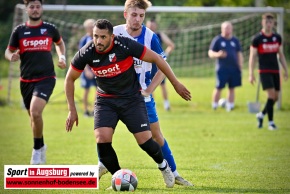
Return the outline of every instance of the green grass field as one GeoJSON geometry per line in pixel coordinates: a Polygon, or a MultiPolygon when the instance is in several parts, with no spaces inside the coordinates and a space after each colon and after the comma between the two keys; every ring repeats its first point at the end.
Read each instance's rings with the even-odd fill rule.
{"type": "MultiPolygon", "coordinates": [[[[136,193],[264,193],[290,193],[290,81],[283,83],[282,110],[275,110],[275,121],[280,130],[270,132],[267,128],[267,119],[265,119],[265,126],[262,130],[257,129],[255,115],[248,112],[247,102],[255,100],[256,87],[249,84],[245,78],[243,87],[236,89],[236,107],[234,111],[228,112],[221,108],[215,111],[211,110],[211,95],[214,83],[214,78],[206,78],[193,79],[185,78],[181,81],[189,88],[192,94],[192,101],[188,102],[184,101],[175,93],[168,81],[172,111],[168,112],[163,110],[159,87],[155,93],[155,97],[161,125],[163,133],[169,143],[175,158],[179,173],[185,178],[193,182],[196,186],[189,188],[176,186],[172,189],[165,188],[161,174],[157,169],[156,164],[139,147],[124,125],[119,123],[114,138],[113,145],[118,155],[121,167],[130,169],[136,173],[139,181],[136,193]]],[[[65,122],[67,115],[67,108],[63,91],[63,80],[59,79],[51,101],[46,108],[44,114],[44,132],[45,142],[48,146],[47,159],[48,165],[66,164],[70,165],[97,164],[96,147],[93,132],[93,118],[83,118],[82,104],[77,100],[77,106],[79,110],[79,127],[74,127],[71,133],[65,132],[65,122]]],[[[111,177],[108,173],[101,178],[99,190],[4,190],[3,169],[5,164],[19,164],[24,165],[29,164],[33,144],[31,131],[27,113],[21,106],[17,80],[13,85],[12,99],[13,105],[0,106],[0,149],[1,172],[0,185],[0,193],[53,193],[57,194],[70,193],[78,194],[87,193],[114,193],[114,191],[104,191],[110,184],[111,177]]],[[[7,95],[7,80],[2,79],[3,88],[0,92],[0,100],[5,102],[7,95]]],[[[76,93],[79,97],[83,94],[77,83],[76,93]]],[[[265,103],[265,94],[261,92],[260,102],[265,103]]],[[[225,97],[226,91],[222,91],[225,97]]]]}

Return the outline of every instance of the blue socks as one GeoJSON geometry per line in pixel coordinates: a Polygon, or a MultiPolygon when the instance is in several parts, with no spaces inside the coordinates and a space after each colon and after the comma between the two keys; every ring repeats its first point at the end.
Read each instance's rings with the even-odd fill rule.
{"type": "Polygon", "coordinates": [[[164,158],[166,159],[170,167],[172,172],[176,171],[176,164],[174,160],[174,158],[172,154],[168,144],[166,140],[164,138],[164,144],[161,148],[164,158]]]}

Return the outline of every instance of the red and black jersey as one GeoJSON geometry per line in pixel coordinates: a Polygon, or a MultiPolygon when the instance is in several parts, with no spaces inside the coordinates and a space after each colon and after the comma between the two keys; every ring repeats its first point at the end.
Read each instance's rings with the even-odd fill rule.
{"type": "Polygon", "coordinates": [[[138,80],[137,75],[134,68],[134,64],[133,57],[137,58],[142,59],[144,55],[146,50],[145,46],[137,42],[126,37],[115,36],[111,46],[107,52],[100,53],[96,49],[93,40],[88,43],[78,51],[72,60],[71,64],[73,69],[77,71],[82,72],[87,64],[88,64],[96,76],[98,88],[97,94],[104,97],[129,97],[136,94],[140,91],[141,87],[138,80]]]}
{"type": "Polygon", "coordinates": [[[16,27],[15,28],[12,33],[10,39],[8,46],[8,49],[14,51],[19,49],[21,62],[20,66],[21,74],[21,81],[29,82],[33,81],[37,81],[43,79],[47,77],[51,77],[55,76],[54,66],[51,51],[52,46],[53,42],[58,43],[61,41],[61,37],[56,27],[52,24],[45,22],[41,22],[41,24],[37,26],[30,26],[26,23],[21,24],[16,27]]]}
{"type": "Polygon", "coordinates": [[[282,43],[282,39],[280,35],[276,33],[271,34],[273,35],[268,36],[263,33],[264,32],[260,32],[253,38],[252,42],[252,46],[257,49],[259,61],[259,72],[262,73],[279,73],[279,66],[277,56],[277,54],[282,43]]]}

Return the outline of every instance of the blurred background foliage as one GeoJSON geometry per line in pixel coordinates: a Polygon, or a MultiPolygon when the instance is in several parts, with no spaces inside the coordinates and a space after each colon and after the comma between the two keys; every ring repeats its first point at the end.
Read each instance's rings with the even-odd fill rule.
{"type": "MultiPolygon", "coordinates": [[[[156,6],[222,6],[245,7],[262,6],[283,7],[285,8],[284,31],[284,37],[285,53],[289,59],[290,49],[290,41],[290,20],[285,19],[290,17],[290,0],[245,0],[241,1],[231,0],[177,0],[151,0],[152,4],[156,6]]],[[[17,3],[24,3],[20,0],[0,0],[0,23],[1,27],[0,36],[0,40],[2,44],[0,44],[0,50],[2,54],[0,56],[0,60],[4,58],[4,52],[7,46],[10,35],[12,29],[13,21],[13,16],[14,8],[17,3]]],[[[44,0],[44,4],[59,4],[82,5],[124,5],[125,0],[44,0]]]]}

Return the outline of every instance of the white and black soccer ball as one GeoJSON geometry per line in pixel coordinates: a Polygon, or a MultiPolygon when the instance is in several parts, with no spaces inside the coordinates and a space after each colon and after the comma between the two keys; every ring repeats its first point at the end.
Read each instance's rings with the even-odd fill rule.
{"type": "Polygon", "coordinates": [[[114,191],[135,191],[137,188],[138,181],[137,177],[135,173],[128,169],[121,169],[119,170],[113,174],[112,179],[112,187],[114,191]]]}
{"type": "Polygon", "coordinates": [[[227,100],[225,98],[221,98],[220,100],[219,98],[218,104],[220,107],[225,108],[226,106],[227,100]]]}

